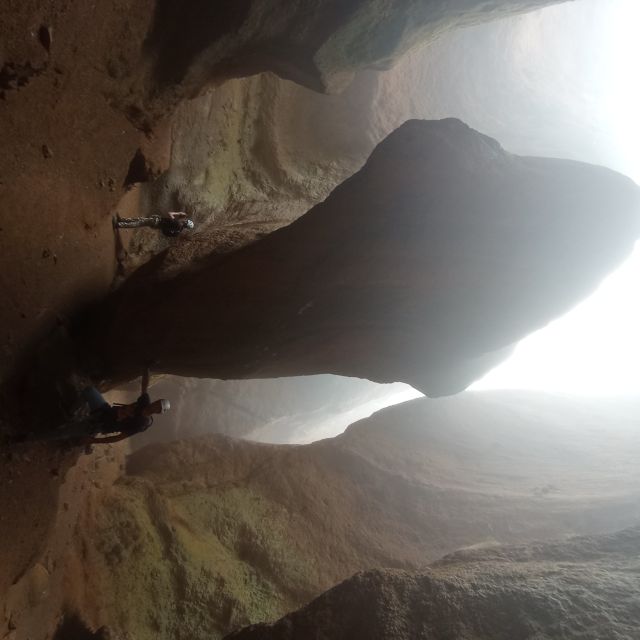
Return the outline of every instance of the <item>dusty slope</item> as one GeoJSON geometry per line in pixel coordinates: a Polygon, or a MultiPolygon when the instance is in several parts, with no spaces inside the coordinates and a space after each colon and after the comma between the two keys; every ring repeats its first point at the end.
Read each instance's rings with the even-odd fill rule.
{"type": "Polygon", "coordinates": [[[477,640],[491,638],[497,640],[530,639],[631,640],[636,638],[640,622],[640,610],[637,603],[640,589],[640,529],[630,529],[614,535],[575,538],[565,542],[464,552],[446,558],[432,566],[429,571],[415,574],[395,571],[375,571],[357,575],[324,594],[305,608],[290,615],[272,626],[260,625],[229,636],[229,640],[306,640],[311,637],[326,640],[444,640],[454,639],[477,640]]]}
{"type": "Polygon", "coordinates": [[[469,395],[443,400],[418,400],[391,408],[351,427],[342,437],[306,446],[259,445],[216,436],[148,447],[131,456],[127,475],[109,491],[76,531],[85,551],[83,563],[89,578],[83,597],[71,600],[93,626],[105,624],[128,631],[137,638],[214,638],[251,622],[273,620],[358,570],[376,567],[416,569],[462,546],[500,542],[517,542],[567,534],[609,531],[640,523],[637,459],[640,445],[635,427],[638,401],[612,406],[497,394],[469,395]]]}

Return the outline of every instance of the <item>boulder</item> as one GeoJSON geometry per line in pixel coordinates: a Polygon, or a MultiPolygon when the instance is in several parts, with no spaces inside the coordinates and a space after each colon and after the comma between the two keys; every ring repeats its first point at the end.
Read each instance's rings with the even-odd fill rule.
{"type": "Polygon", "coordinates": [[[640,611],[637,605],[640,587],[637,575],[640,565],[640,530],[636,528],[613,535],[575,538],[565,542],[459,552],[436,563],[427,571],[419,573],[381,570],[358,574],[322,595],[306,607],[271,625],[256,625],[228,636],[226,640],[306,640],[313,637],[328,640],[443,640],[452,638],[505,640],[535,638],[541,640],[549,638],[596,640],[603,638],[631,639],[636,637],[640,622],[640,611]]]}

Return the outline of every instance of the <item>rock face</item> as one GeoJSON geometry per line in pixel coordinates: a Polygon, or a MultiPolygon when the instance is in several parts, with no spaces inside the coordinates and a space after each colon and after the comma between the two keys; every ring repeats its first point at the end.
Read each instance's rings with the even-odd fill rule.
{"type": "Polygon", "coordinates": [[[199,255],[240,246],[291,222],[326,198],[334,188],[361,168],[377,144],[406,120],[455,117],[499,140],[506,149],[517,154],[569,158],[610,167],[627,174],[630,170],[606,141],[607,123],[592,101],[590,110],[583,98],[594,90],[593,68],[597,68],[601,47],[593,46],[599,26],[610,10],[609,4],[587,1],[560,5],[447,33],[437,40],[406,55],[393,69],[360,71],[347,89],[336,95],[321,94],[268,73],[231,81],[195,99],[182,102],[174,115],[170,168],[159,180],[145,184],[142,216],[175,208],[188,211],[197,220],[198,232],[173,243],[147,230],[141,230],[129,248],[131,266],[170,245],[165,265],[176,270],[199,255]],[[572,39],[559,38],[555,25],[573,24],[572,39]],[[561,72],[556,60],[561,59],[573,69],[570,77],[561,72]],[[522,53],[521,42],[527,42],[526,53],[522,53]],[[581,63],[571,63],[579,54],[581,63]]]}
{"type": "Polygon", "coordinates": [[[519,13],[552,4],[559,0],[460,0],[454,4],[441,0],[403,0],[397,3],[386,0],[306,0],[292,4],[284,0],[225,0],[214,4],[193,0],[176,5],[169,0],[157,0],[154,18],[143,52],[143,63],[129,79],[129,100],[138,98],[137,112],[158,113],[185,97],[192,97],[212,83],[220,83],[226,79],[269,71],[319,91],[334,91],[342,89],[359,69],[370,67],[385,68],[393,64],[410,49],[450,29],[519,13]]]}
{"type": "Polygon", "coordinates": [[[522,542],[574,534],[599,534],[638,525],[640,517],[637,422],[639,402],[584,402],[578,405],[532,394],[466,394],[439,400],[421,399],[393,407],[351,426],[343,436],[304,446],[266,445],[213,436],[149,446],[131,455],[126,473],[80,523],[75,536],[82,572],[88,583],[73,590],[85,598],[74,603],[94,628],[106,625],[140,640],[213,640],[250,623],[273,621],[359,571],[376,568],[416,570],[464,546],[522,542]]]}
{"type": "Polygon", "coordinates": [[[565,542],[461,552],[443,559],[425,572],[416,574],[394,571],[374,571],[357,575],[324,594],[309,605],[272,625],[258,625],[228,636],[228,640],[306,640],[311,637],[326,640],[443,640],[453,638],[472,640],[491,638],[498,640],[554,638],[596,640],[603,638],[636,639],[640,621],[640,612],[637,603],[640,592],[640,529],[630,529],[614,535],[576,538],[565,542]]]}
{"type": "Polygon", "coordinates": [[[155,283],[151,278],[162,260],[152,262],[127,283],[106,309],[101,309],[93,328],[108,374],[116,378],[134,377],[147,361],[158,370],[181,375],[234,379],[332,373],[384,382],[404,381],[432,396],[457,392],[500,360],[515,341],[570,308],[628,253],[638,232],[639,189],[630,180],[609,170],[577,162],[516,156],[506,153],[497,142],[455,120],[407,122],[377,147],[364,168],[298,221],[233,254],[207,259],[190,272],[155,283]]]}
{"type": "Polygon", "coordinates": [[[141,230],[130,246],[130,267],[170,245],[165,263],[172,271],[213,250],[237,248],[293,221],[327,197],[334,188],[361,168],[376,145],[406,120],[456,117],[499,141],[509,151],[523,155],[567,158],[606,166],[630,175],[634,168],[622,161],[607,132],[611,125],[595,100],[584,102],[598,85],[592,69],[599,68],[600,46],[594,46],[611,6],[606,3],[584,1],[557,5],[541,10],[450,32],[406,55],[393,69],[360,71],[347,89],[335,95],[321,94],[268,73],[230,81],[195,99],[182,102],[174,114],[170,169],[158,180],[145,184],[142,216],[175,208],[188,211],[196,219],[198,232],[173,243],[147,230],[141,230]],[[558,30],[572,23],[572,38],[559,37],[558,30]],[[562,70],[570,67],[570,76],[562,70]]]}

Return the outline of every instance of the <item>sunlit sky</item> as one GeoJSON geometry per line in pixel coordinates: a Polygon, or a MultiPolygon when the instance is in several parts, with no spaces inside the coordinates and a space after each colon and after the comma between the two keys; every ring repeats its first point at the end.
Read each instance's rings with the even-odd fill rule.
{"type": "MultiPolygon", "coordinates": [[[[566,315],[522,341],[511,358],[474,385],[474,389],[520,388],[594,395],[640,393],[640,243],[619,270],[609,276],[592,296],[566,315]]],[[[575,98],[584,100],[585,108],[600,114],[598,127],[606,126],[606,148],[602,148],[603,162],[624,173],[640,184],[640,77],[637,72],[640,61],[640,39],[637,32],[640,21],[640,0],[580,0],[546,10],[539,14],[553,20],[553,11],[566,19],[569,11],[591,11],[595,29],[590,36],[591,51],[587,55],[582,47],[572,49],[579,59],[559,61],[557,69],[549,68],[547,72],[562,74],[573,65],[583,73],[592,73],[592,90],[575,98]],[[584,52],[589,69],[580,68],[580,57],[584,52]]],[[[572,38],[572,22],[568,21],[559,26],[563,38],[572,38]]],[[[542,40],[545,18],[532,23],[538,37],[542,40]]],[[[545,47],[553,51],[553,44],[547,41],[545,47]]]]}
{"type": "Polygon", "coordinates": [[[564,316],[520,342],[513,356],[474,385],[474,389],[518,388],[557,391],[590,395],[604,394],[640,393],[640,297],[637,292],[640,281],[640,246],[636,246],[631,258],[618,270],[606,279],[595,294],[564,316]]]}

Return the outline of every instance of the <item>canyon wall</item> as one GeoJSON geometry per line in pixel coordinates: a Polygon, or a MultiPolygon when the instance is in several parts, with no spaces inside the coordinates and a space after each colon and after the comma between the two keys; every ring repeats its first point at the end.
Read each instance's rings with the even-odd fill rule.
{"type": "Polygon", "coordinates": [[[632,639],[637,633],[640,617],[636,603],[640,587],[636,575],[639,568],[640,530],[636,528],[609,536],[573,538],[565,542],[462,552],[443,559],[424,572],[374,571],[358,574],[323,595],[306,607],[271,625],[259,625],[228,636],[228,640],[304,640],[314,636],[329,640],[363,640],[374,637],[379,640],[444,640],[450,638],[511,640],[515,638],[552,638],[596,640],[603,638],[632,639]]]}
{"type": "Polygon", "coordinates": [[[440,0],[403,0],[397,3],[386,0],[304,0],[293,5],[283,0],[225,0],[212,5],[201,0],[190,0],[177,6],[168,0],[157,0],[152,22],[139,59],[114,58],[112,73],[119,81],[118,101],[141,126],[172,109],[183,99],[193,97],[212,84],[219,84],[228,79],[269,71],[321,92],[339,91],[349,84],[357,70],[371,67],[388,68],[409,50],[454,28],[504,17],[552,4],[558,0],[459,0],[453,4],[440,0]]]}
{"type": "Polygon", "coordinates": [[[248,78],[231,80],[195,99],[181,102],[172,119],[171,162],[161,178],[144,185],[141,207],[143,215],[169,210],[186,210],[197,223],[197,234],[182,237],[178,245],[147,231],[136,232],[130,247],[130,268],[168,247],[164,268],[174,271],[213,251],[222,252],[237,248],[289,223],[327,197],[335,187],[362,167],[375,145],[408,119],[460,118],[474,128],[499,140],[508,152],[574,159],[604,165],[630,175],[634,169],[619,154],[609,115],[600,105],[599,95],[608,91],[599,57],[608,33],[597,27],[606,21],[610,6],[591,0],[582,0],[463,29],[449,30],[437,39],[406,54],[390,71],[361,70],[347,89],[336,95],[321,94],[268,73],[248,78]],[[567,23],[573,26],[570,40],[559,33],[567,23]]]}
{"type": "Polygon", "coordinates": [[[630,252],[639,230],[639,190],[631,180],[604,168],[563,160],[522,157],[506,153],[495,140],[482,135],[457,120],[407,122],[377,147],[365,167],[299,220],[256,243],[226,256],[211,256],[177,277],[162,277],[162,256],[138,271],[96,315],[88,345],[101,354],[104,374],[116,379],[135,376],[147,362],[160,372],[204,377],[237,379],[332,373],[384,382],[404,381],[429,395],[455,393],[500,361],[517,340],[569,309],[630,252]]]}
{"type": "Polygon", "coordinates": [[[215,435],[149,446],[132,454],[123,477],[91,504],[72,535],[78,551],[67,600],[95,628],[107,624],[116,634],[126,630],[138,640],[215,639],[250,623],[271,621],[299,607],[358,571],[377,568],[416,570],[461,547],[516,543],[575,534],[598,534],[639,524],[640,504],[636,419],[639,401],[572,400],[526,393],[467,394],[439,400],[420,399],[390,408],[351,426],[343,436],[304,446],[264,445],[215,435]]]}

